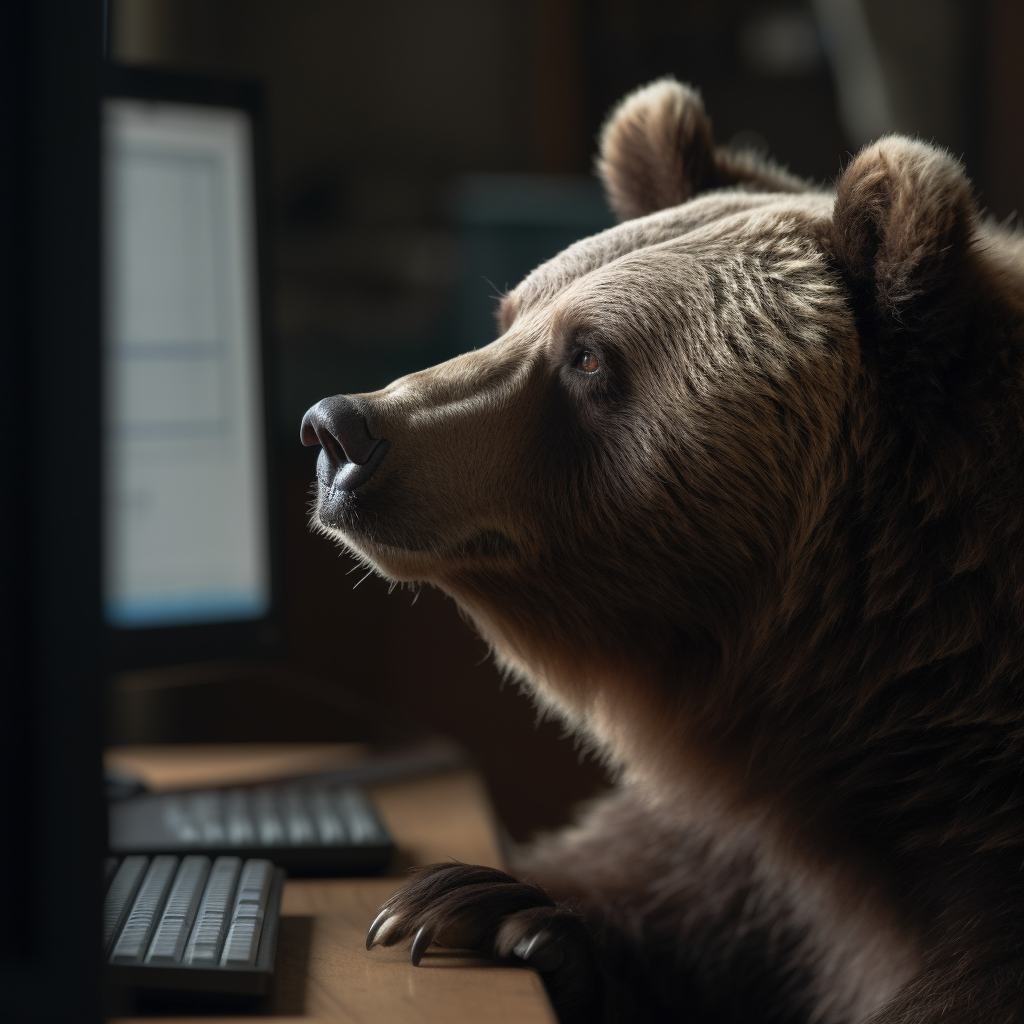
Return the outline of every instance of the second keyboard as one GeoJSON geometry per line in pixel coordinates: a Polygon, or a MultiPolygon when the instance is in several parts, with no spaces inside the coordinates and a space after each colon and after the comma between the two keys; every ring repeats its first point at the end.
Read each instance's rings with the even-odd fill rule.
{"type": "Polygon", "coordinates": [[[359,787],[326,779],[314,779],[263,785],[159,794],[146,794],[113,803],[109,809],[109,846],[113,854],[191,853],[212,856],[229,853],[237,856],[267,858],[295,875],[332,875],[375,874],[386,868],[394,855],[394,844],[370,801],[359,787]]]}

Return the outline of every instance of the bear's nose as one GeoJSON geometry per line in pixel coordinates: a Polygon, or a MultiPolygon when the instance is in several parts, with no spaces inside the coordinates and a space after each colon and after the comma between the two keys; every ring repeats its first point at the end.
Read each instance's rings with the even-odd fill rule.
{"type": "Polygon", "coordinates": [[[322,449],[317,466],[317,474],[322,486],[350,491],[366,482],[383,460],[388,447],[388,441],[373,436],[358,402],[346,395],[340,395],[322,400],[308,410],[303,418],[300,435],[305,446],[321,445],[322,449]]]}

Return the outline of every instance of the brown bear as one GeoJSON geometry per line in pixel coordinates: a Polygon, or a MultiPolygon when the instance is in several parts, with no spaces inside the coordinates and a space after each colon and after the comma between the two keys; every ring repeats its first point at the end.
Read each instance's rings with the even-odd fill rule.
{"type": "Polygon", "coordinates": [[[619,782],[570,828],[522,850],[511,874],[456,863],[424,869],[382,907],[367,944],[411,941],[414,963],[431,942],[482,949],[541,970],[563,1020],[997,1024],[1024,1021],[1024,237],[983,220],[961,165],[943,150],[895,135],[864,148],[840,175],[834,192],[810,186],[761,158],[716,147],[698,95],[668,79],[631,94],[612,114],[602,134],[599,170],[620,225],[568,247],[501,300],[499,340],[371,394],[328,398],[306,413],[302,440],[321,444],[315,524],[391,580],[428,582],[451,594],[489,643],[501,665],[607,760],[619,782]]]}

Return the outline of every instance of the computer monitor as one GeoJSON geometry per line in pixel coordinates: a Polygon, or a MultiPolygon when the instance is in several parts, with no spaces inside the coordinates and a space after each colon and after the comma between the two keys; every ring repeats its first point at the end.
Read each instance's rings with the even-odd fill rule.
{"type": "Polygon", "coordinates": [[[104,455],[105,459],[103,608],[112,669],[143,668],[268,652],[278,644],[278,598],[270,423],[260,207],[260,92],[254,85],[132,69],[111,69],[103,105],[105,326],[104,455]]]}

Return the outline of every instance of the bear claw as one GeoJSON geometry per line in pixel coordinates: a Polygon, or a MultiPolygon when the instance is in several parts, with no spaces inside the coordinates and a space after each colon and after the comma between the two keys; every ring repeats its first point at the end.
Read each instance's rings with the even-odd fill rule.
{"type": "Polygon", "coordinates": [[[396,918],[391,912],[389,901],[381,909],[371,924],[366,937],[366,949],[370,950],[377,941],[383,941],[396,918]]]}
{"type": "Polygon", "coordinates": [[[418,967],[425,952],[433,940],[434,934],[434,930],[425,924],[418,929],[412,943],[410,950],[410,960],[413,966],[418,967]]]}
{"type": "Polygon", "coordinates": [[[527,962],[529,966],[543,973],[555,970],[563,964],[564,954],[561,945],[549,929],[543,929],[525,938],[515,945],[512,950],[513,954],[527,962]]]}

